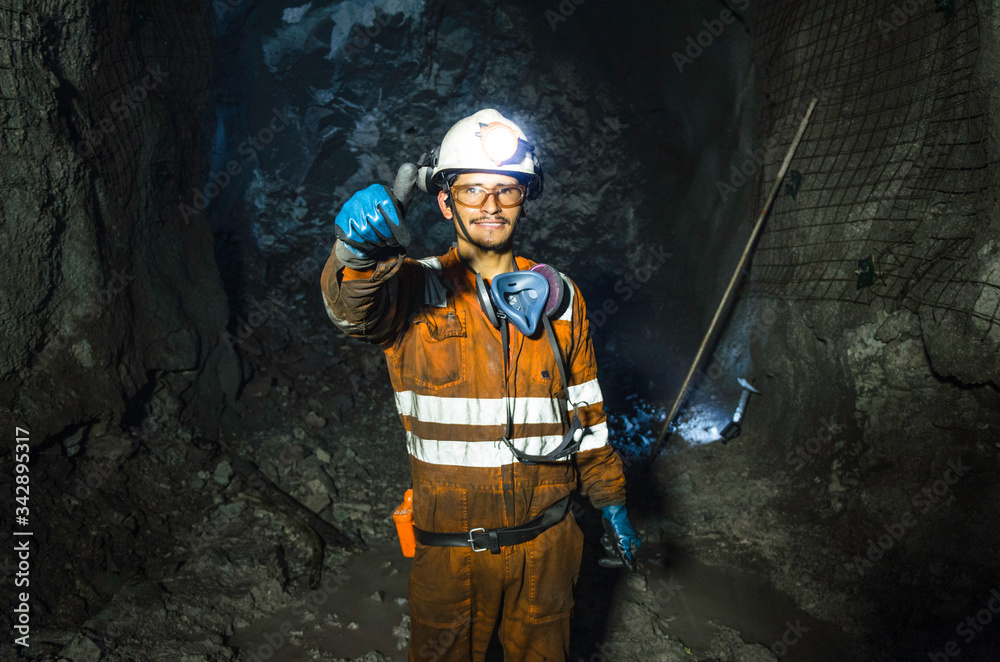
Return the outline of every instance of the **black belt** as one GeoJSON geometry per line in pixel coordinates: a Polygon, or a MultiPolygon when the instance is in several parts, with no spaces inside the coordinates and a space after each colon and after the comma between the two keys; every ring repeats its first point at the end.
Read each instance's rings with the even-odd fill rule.
{"type": "Polygon", "coordinates": [[[414,527],[415,539],[422,544],[432,546],[460,547],[471,546],[474,552],[490,551],[494,554],[500,554],[500,548],[530,541],[549,528],[560,522],[566,515],[570,497],[566,496],[551,506],[539,516],[523,524],[517,526],[492,529],[476,528],[459,533],[430,532],[414,527]]]}

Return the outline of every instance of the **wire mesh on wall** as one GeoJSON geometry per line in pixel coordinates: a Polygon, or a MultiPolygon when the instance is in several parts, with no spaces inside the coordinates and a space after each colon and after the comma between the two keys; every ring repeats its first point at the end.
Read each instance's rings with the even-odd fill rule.
{"type": "Polygon", "coordinates": [[[1000,271],[977,251],[991,241],[987,205],[991,203],[990,179],[997,164],[988,157],[985,103],[974,76],[980,45],[979,11],[975,2],[950,0],[851,1],[811,0],[796,2],[772,0],[760,3],[754,25],[754,49],[766,101],[758,135],[771,136],[765,160],[765,192],[771,189],[778,166],[813,94],[821,97],[754,255],[751,294],[868,303],[880,299],[890,308],[901,305],[915,310],[924,306],[962,316],[967,330],[983,337],[1000,331],[1000,271]]]}

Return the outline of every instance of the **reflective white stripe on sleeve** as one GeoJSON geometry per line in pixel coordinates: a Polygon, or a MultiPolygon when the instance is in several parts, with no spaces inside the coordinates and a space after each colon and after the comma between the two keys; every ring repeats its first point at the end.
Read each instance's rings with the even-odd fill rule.
{"type": "Polygon", "coordinates": [[[354,323],[338,318],[329,304],[325,291],[321,291],[321,295],[323,299],[324,305],[329,318],[336,326],[346,333],[350,333],[359,329],[363,326],[358,323],[354,323]]]}
{"type": "Polygon", "coordinates": [[[568,397],[570,402],[580,405],[586,404],[591,405],[603,402],[603,395],[597,379],[594,379],[579,385],[573,385],[568,388],[568,397]]]}
{"type": "Polygon", "coordinates": [[[607,422],[603,422],[586,428],[579,451],[584,451],[593,450],[605,446],[608,442],[609,436],[607,422]]]}
{"type": "MultiPolygon", "coordinates": [[[[445,397],[418,394],[412,391],[395,392],[396,407],[400,416],[412,416],[424,422],[457,425],[506,425],[506,411],[503,398],[488,399],[445,397]]],[[[541,397],[520,397],[512,399],[513,419],[514,424],[557,423],[563,421],[557,400],[541,397]]],[[[603,401],[603,395],[596,379],[583,384],[569,387],[569,402],[566,406],[567,411],[573,409],[573,403],[593,405],[603,401]]]]}

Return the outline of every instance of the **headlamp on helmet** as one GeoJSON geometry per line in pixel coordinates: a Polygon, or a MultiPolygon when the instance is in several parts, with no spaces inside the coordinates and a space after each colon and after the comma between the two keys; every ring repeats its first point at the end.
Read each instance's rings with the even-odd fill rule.
{"type": "Polygon", "coordinates": [[[527,186],[526,199],[539,198],[542,186],[542,173],[532,144],[517,125],[493,109],[484,109],[459,121],[448,130],[440,146],[429,156],[422,157],[417,182],[422,190],[433,193],[448,187],[457,175],[466,172],[490,172],[513,176],[527,186]]]}
{"type": "Polygon", "coordinates": [[[481,124],[480,134],[482,149],[489,159],[499,166],[513,157],[518,150],[519,140],[513,129],[504,123],[495,121],[488,124],[481,124]]]}

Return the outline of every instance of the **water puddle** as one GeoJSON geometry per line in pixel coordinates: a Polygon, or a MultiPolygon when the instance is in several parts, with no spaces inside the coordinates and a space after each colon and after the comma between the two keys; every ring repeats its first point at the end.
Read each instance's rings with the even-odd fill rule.
{"type": "Polygon", "coordinates": [[[815,618],[799,608],[793,600],[753,574],[733,569],[709,566],[691,558],[679,557],[671,560],[669,569],[653,563],[644,564],[648,590],[656,596],[655,610],[667,623],[666,632],[679,639],[694,651],[709,651],[711,639],[720,625],[738,631],[746,642],[758,643],[767,647],[783,662],[841,662],[854,657],[847,636],[838,627],[815,618]]]}

